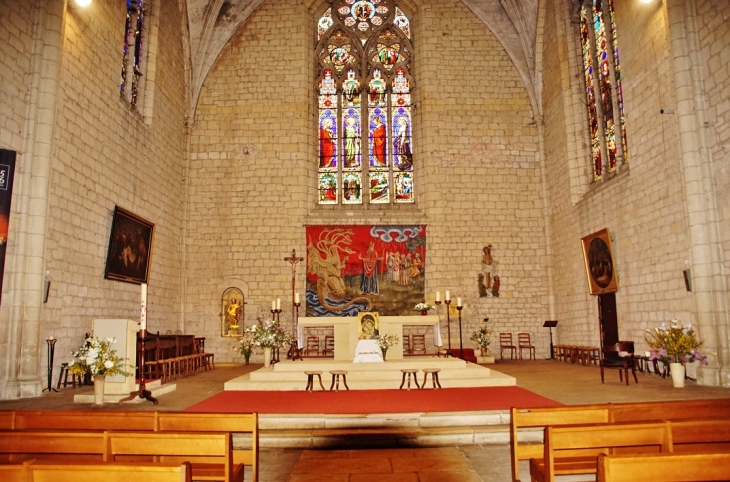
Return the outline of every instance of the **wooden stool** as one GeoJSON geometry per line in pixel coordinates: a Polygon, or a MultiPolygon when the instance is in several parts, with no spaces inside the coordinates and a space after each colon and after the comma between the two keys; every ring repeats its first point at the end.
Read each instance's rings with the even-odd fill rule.
{"type": "Polygon", "coordinates": [[[440,385],[438,373],[440,372],[440,369],[432,368],[423,368],[424,376],[423,382],[421,388],[425,388],[426,383],[428,375],[431,374],[432,378],[433,389],[443,388],[440,385]]]}
{"type": "MultiPolygon", "coordinates": [[[[67,385],[67,380],[69,373],[69,368],[68,363],[61,363],[61,370],[59,374],[59,377],[56,388],[57,389],[61,388],[62,381],[64,389],[67,385]]],[[[72,387],[76,388],[77,379],[80,388],[83,384],[83,378],[79,375],[72,375],[72,387]]]]}
{"type": "Polygon", "coordinates": [[[329,372],[332,376],[332,384],[330,388],[330,392],[335,386],[337,392],[339,389],[340,376],[342,376],[344,386],[348,391],[349,389],[346,382],[346,376],[348,372],[344,370],[335,370],[329,372]]]}
{"type": "Polygon", "coordinates": [[[418,369],[401,369],[402,374],[402,382],[399,388],[401,390],[406,382],[406,376],[407,374],[408,385],[407,389],[410,390],[411,381],[411,377],[413,377],[413,380],[416,385],[416,387],[420,389],[420,387],[418,383],[417,376],[418,369]]]}
{"type": "Polygon", "coordinates": [[[308,377],[307,385],[305,389],[305,390],[310,392],[313,391],[313,378],[315,375],[318,377],[320,386],[321,386],[322,390],[325,390],[324,385],[323,387],[321,376],[322,372],[320,371],[306,371],[304,372],[308,377]]]}

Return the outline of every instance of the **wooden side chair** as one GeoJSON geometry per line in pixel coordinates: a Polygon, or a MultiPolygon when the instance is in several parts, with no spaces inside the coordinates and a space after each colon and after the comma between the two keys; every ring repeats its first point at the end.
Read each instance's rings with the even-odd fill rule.
{"type": "Polygon", "coordinates": [[[412,343],[411,352],[414,354],[426,354],[427,352],[425,342],[425,335],[421,334],[412,334],[412,343]]]}
{"type": "Polygon", "coordinates": [[[519,357],[521,361],[524,358],[522,353],[524,349],[528,349],[529,359],[535,359],[535,346],[531,344],[530,333],[522,332],[518,334],[518,339],[519,357]]]}
{"type": "Polygon", "coordinates": [[[402,343],[403,349],[403,353],[404,355],[411,354],[412,350],[410,340],[410,335],[408,334],[404,334],[403,337],[402,343]]]}
{"type": "Polygon", "coordinates": [[[319,352],[319,336],[308,336],[307,339],[306,347],[304,351],[304,355],[309,355],[313,353],[318,356],[319,352]]]}
{"type": "Polygon", "coordinates": [[[604,345],[602,348],[601,358],[599,362],[602,382],[604,384],[604,368],[615,369],[619,370],[620,381],[623,382],[624,374],[626,379],[626,385],[629,385],[629,377],[628,372],[630,368],[636,383],[639,381],[636,375],[636,361],[634,358],[634,341],[621,341],[611,345],[604,345]],[[629,355],[621,355],[626,352],[629,355]]]}
{"type": "Polygon", "coordinates": [[[324,348],[322,351],[322,355],[325,355],[330,354],[334,356],[334,335],[325,335],[325,341],[324,348]]]}
{"type": "Polygon", "coordinates": [[[506,333],[502,332],[499,334],[500,344],[500,359],[503,359],[503,350],[510,350],[510,356],[513,360],[518,348],[513,344],[512,333],[506,333]]]}

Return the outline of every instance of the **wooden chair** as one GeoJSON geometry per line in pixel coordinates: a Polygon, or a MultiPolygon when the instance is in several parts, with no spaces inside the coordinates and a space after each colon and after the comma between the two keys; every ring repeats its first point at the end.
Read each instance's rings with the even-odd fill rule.
{"type": "Polygon", "coordinates": [[[325,355],[330,354],[334,356],[334,336],[332,335],[326,335],[325,338],[325,345],[323,351],[322,349],[322,354],[325,355]]]}
{"type": "Polygon", "coordinates": [[[512,333],[505,333],[501,332],[499,335],[500,343],[500,359],[503,359],[503,350],[510,350],[511,359],[513,359],[516,354],[517,348],[513,343],[512,338],[512,333]]]}
{"type": "Polygon", "coordinates": [[[421,334],[412,334],[412,345],[411,352],[414,354],[426,354],[427,352],[425,342],[425,335],[421,334]]]}
{"type": "Polygon", "coordinates": [[[519,357],[521,361],[523,359],[522,352],[524,349],[528,349],[528,353],[531,359],[535,359],[535,346],[531,344],[530,333],[522,332],[518,334],[518,339],[519,357]]]}
{"type": "Polygon", "coordinates": [[[638,383],[638,379],[636,375],[636,363],[634,359],[634,341],[622,341],[615,344],[602,346],[602,356],[599,362],[602,383],[604,383],[604,368],[615,369],[619,369],[620,381],[623,381],[624,373],[626,378],[626,385],[629,385],[629,380],[628,371],[631,370],[636,383],[638,383]],[[621,356],[620,352],[626,352],[629,356],[621,356]]]}
{"type": "Polygon", "coordinates": [[[403,337],[402,343],[403,349],[403,353],[404,355],[413,353],[412,352],[412,350],[410,340],[410,335],[408,334],[404,334],[403,337]]]}
{"type": "Polygon", "coordinates": [[[308,336],[307,339],[306,348],[304,351],[304,355],[309,355],[313,352],[315,355],[319,355],[319,336],[308,336]]]}

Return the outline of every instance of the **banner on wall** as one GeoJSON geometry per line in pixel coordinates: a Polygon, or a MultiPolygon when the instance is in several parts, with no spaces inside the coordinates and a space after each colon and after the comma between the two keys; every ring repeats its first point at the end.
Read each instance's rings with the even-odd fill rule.
{"type": "Polygon", "coordinates": [[[8,228],[10,215],[12,194],[13,182],[16,158],[16,152],[4,149],[0,149],[0,299],[2,295],[2,290],[8,235],[8,228]]]}
{"type": "Polygon", "coordinates": [[[386,316],[414,315],[413,308],[418,303],[424,302],[426,259],[426,225],[403,225],[399,226],[367,225],[350,226],[348,225],[306,226],[307,262],[306,291],[306,316],[355,316],[362,311],[376,312],[386,316]]]}

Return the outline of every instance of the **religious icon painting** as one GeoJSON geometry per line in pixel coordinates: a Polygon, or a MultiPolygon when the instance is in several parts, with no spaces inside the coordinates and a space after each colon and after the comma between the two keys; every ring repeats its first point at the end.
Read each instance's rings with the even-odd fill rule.
{"type": "Polygon", "coordinates": [[[331,109],[322,109],[320,113],[319,142],[319,169],[337,169],[337,126],[335,114],[331,109]]]}
{"type": "Polygon", "coordinates": [[[402,107],[397,109],[393,117],[393,152],[394,166],[401,170],[408,170],[412,168],[413,164],[412,154],[410,112],[410,107],[402,107]]]}
{"type": "Polygon", "coordinates": [[[581,240],[589,287],[589,291],[591,295],[599,295],[618,291],[618,284],[617,277],[611,245],[611,239],[608,229],[604,229],[584,237],[581,240]]]}
{"type": "Polygon", "coordinates": [[[361,340],[376,339],[379,334],[379,312],[358,312],[358,339],[361,340]]]}
{"type": "Polygon", "coordinates": [[[343,120],[344,144],[344,156],[343,167],[346,169],[356,169],[360,170],[361,166],[361,142],[360,109],[351,108],[346,111],[343,120]]]}
{"type": "Polygon", "coordinates": [[[343,204],[362,204],[362,173],[358,171],[359,172],[345,172],[343,175],[343,204]]]}
{"type": "Polygon", "coordinates": [[[388,167],[387,156],[387,132],[385,111],[376,107],[370,117],[369,151],[370,157],[370,166],[375,167],[388,167]]]}
{"type": "Polygon", "coordinates": [[[389,202],[388,176],[388,172],[370,172],[370,202],[374,204],[380,204],[389,202]]]}
{"type": "Polygon", "coordinates": [[[338,200],[338,194],[337,175],[332,173],[319,173],[319,192],[320,204],[337,204],[338,200]]]}
{"type": "Polygon", "coordinates": [[[427,268],[426,247],[426,225],[359,225],[355,226],[306,226],[307,257],[306,292],[306,316],[358,316],[358,313],[375,312],[383,316],[400,316],[411,315],[412,306],[424,300],[425,282],[425,272],[427,268]]]}

